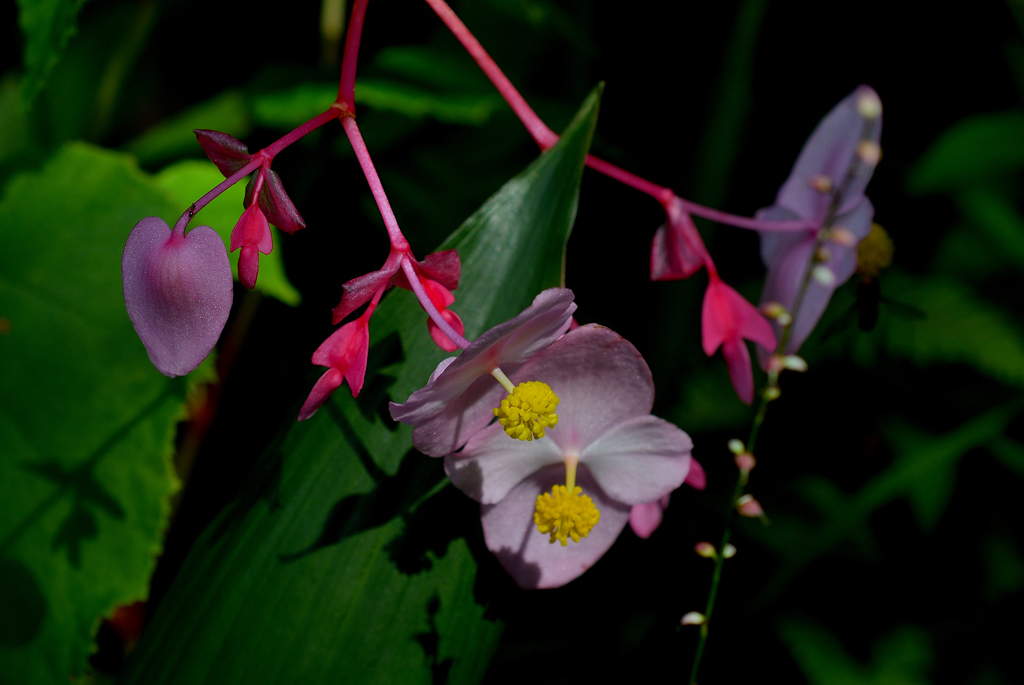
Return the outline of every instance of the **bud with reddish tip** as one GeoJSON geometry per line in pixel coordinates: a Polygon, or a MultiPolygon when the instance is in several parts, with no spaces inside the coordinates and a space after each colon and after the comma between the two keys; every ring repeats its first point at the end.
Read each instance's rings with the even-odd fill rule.
{"type": "Polygon", "coordinates": [[[154,366],[166,376],[173,377],[184,375],[195,369],[208,355],[216,343],[229,315],[233,297],[231,267],[222,240],[212,228],[202,225],[187,232],[173,232],[160,217],[147,217],[136,224],[128,238],[122,258],[123,291],[127,313],[154,366]]]}
{"type": "Polygon", "coordinates": [[[701,625],[706,622],[706,618],[702,613],[693,611],[685,614],[680,621],[681,625],[701,625]]]}
{"type": "Polygon", "coordinates": [[[711,543],[704,541],[700,541],[694,547],[695,553],[704,558],[716,558],[717,554],[716,548],[711,543]]]}
{"type": "Polygon", "coordinates": [[[736,504],[738,513],[743,516],[751,518],[760,518],[764,517],[764,512],[758,501],[748,494],[745,494],[738,499],[736,504]]]}

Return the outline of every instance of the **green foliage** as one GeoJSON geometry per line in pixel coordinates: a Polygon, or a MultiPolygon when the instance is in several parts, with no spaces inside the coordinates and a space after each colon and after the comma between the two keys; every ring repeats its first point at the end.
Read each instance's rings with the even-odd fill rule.
{"type": "MultiPolygon", "coordinates": [[[[409,294],[397,290],[384,299],[373,320],[368,384],[355,402],[343,388],[309,421],[293,425],[263,456],[242,497],[201,535],[130,662],[126,683],[163,683],[336,682],[340,673],[350,682],[477,682],[482,676],[503,626],[488,618],[475,596],[476,563],[464,535],[477,526],[475,505],[450,488],[442,491],[464,505],[467,517],[454,521],[435,510],[445,481],[440,462],[412,452],[408,426],[394,427],[387,415],[387,399],[402,400],[424,381],[443,354],[430,341],[423,314],[409,294]]],[[[559,143],[492,197],[442,247],[458,248],[464,264],[455,309],[462,314],[470,337],[522,310],[540,289],[561,283],[565,244],[573,221],[581,173],[596,119],[598,95],[595,91],[559,143]]]]}
{"type": "Polygon", "coordinates": [[[779,623],[779,634],[811,685],[926,685],[930,682],[926,676],[934,657],[930,642],[926,632],[912,626],[904,626],[896,629],[875,643],[870,664],[862,665],[850,657],[839,641],[825,629],[806,620],[788,619],[779,623]]]}
{"type": "Polygon", "coordinates": [[[978,115],[956,123],[936,140],[911,171],[908,181],[908,188],[912,193],[919,194],[960,189],[1001,174],[1024,168],[1024,112],[1016,109],[1002,113],[978,115]]]}
{"type": "Polygon", "coordinates": [[[190,379],[166,379],[153,368],[124,311],[119,262],[128,232],[139,218],[174,211],[166,195],[125,157],[76,143],[61,150],[40,172],[17,175],[6,185],[0,205],[5,247],[0,254],[0,359],[4,359],[0,382],[0,577],[0,669],[6,682],[66,684],[70,675],[82,674],[100,618],[120,604],[145,598],[169,512],[168,499],[177,486],[170,463],[176,423],[183,418],[183,401],[191,383],[208,378],[208,371],[198,370],[190,379]]]}
{"type": "MultiPolygon", "coordinates": [[[[195,160],[186,160],[168,166],[156,175],[155,181],[176,200],[176,207],[173,213],[163,217],[172,226],[182,212],[196,200],[223,180],[223,176],[212,163],[195,160]]],[[[210,203],[192,220],[192,225],[210,225],[222,238],[226,248],[230,249],[230,235],[243,209],[244,183],[240,182],[231,187],[210,203]]],[[[287,279],[281,254],[281,232],[275,227],[271,228],[274,239],[274,250],[268,255],[261,255],[259,273],[256,289],[285,303],[294,306],[299,304],[301,296],[287,279]]],[[[238,280],[237,268],[240,251],[229,252],[233,275],[238,280]]]]}
{"type": "MultiPolygon", "coordinates": [[[[189,108],[172,118],[164,121],[150,129],[129,143],[125,149],[137,156],[141,163],[146,164],[164,161],[182,156],[202,154],[193,130],[199,128],[216,130],[240,138],[246,136],[252,129],[251,115],[245,99],[239,91],[228,90],[206,101],[189,108]]],[[[330,104],[330,100],[314,114],[321,112],[330,104]]]]}
{"type": "Polygon", "coordinates": [[[1006,261],[1024,272],[1024,219],[1006,194],[989,186],[979,186],[962,191],[956,195],[957,203],[966,219],[971,222],[972,228],[976,228],[983,238],[989,243],[990,248],[987,252],[990,262],[994,259],[1006,261]]]}
{"type": "Polygon", "coordinates": [[[86,0],[18,0],[19,12],[19,25],[25,37],[24,62],[26,73],[23,89],[25,101],[31,101],[43,86],[51,71],[57,63],[69,40],[75,33],[78,13],[86,0]]]}

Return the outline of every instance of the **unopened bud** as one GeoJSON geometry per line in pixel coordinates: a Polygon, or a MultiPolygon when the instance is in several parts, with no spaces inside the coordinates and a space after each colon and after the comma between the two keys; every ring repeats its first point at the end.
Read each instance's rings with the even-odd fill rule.
{"type": "Polygon", "coordinates": [[[851,247],[857,243],[857,238],[850,230],[843,227],[837,227],[830,230],[829,238],[832,242],[845,247],[851,247]]]}
{"type": "Polygon", "coordinates": [[[859,97],[856,104],[858,113],[863,117],[867,119],[876,119],[882,114],[882,104],[877,95],[872,91],[862,93],[859,97]]]}
{"type": "Polygon", "coordinates": [[[748,494],[745,494],[738,499],[736,504],[738,513],[744,517],[755,518],[759,518],[764,516],[764,512],[758,501],[748,494]]]}
{"type": "Polygon", "coordinates": [[[797,355],[788,355],[783,357],[781,361],[784,368],[792,371],[803,372],[807,371],[808,367],[806,361],[797,355]]]}
{"type": "Polygon", "coordinates": [[[869,140],[861,140],[858,145],[857,150],[857,155],[861,162],[867,165],[872,166],[877,165],[881,157],[881,149],[879,145],[873,141],[869,140]]]}
{"type": "Polygon", "coordinates": [[[726,559],[732,558],[737,553],[736,547],[731,544],[727,544],[723,549],[722,556],[726,559]]]}
{"type": "Polygon", "coordinates": [[[769,302],[761,305],[761,311],[767,318],[776,320],[779,324],[784,326],[789,325],[792,319],[786,308],[781,304],[777,302],[769,302]]]}
{"type": "Polygon", "coordinates": [[[833,272],[825,266],[819,264],[812,269],[812,276],[816,282],[824,286],[828,287],[835,286],[836,278],[833,272]]]}
{"type": "Polygon", "coordinates": [[[774,374],[779,374],[784,368],[784,366],[781,355],[773,354],[768,357],[766,372],[774,374]]]}
{"type": "Polygon", "coordinates": [[[821,246],[823,247],[819,248],[815,254],[815,260],[819,263],[826,263],[831,261],[832,255],[831,251],[827,247],[821,246]]]}
{"type": "Polygon", "coordinates": [[[685,614],[681,619],[680,623],[685,626],[688,625],[701,625],[706,622],[706,618],[702,613],[693,611],[685,614]]]}
{"type": "Polygon", "coordinates": [[[745,474],[748,474],[756,466],[756,460],[753,455],[747,452],[744,452],[735,456],[734,460],[739,470],[745,474]]]}
{"type": "Polygon", "coordinates": [[[781,391],[778,386],[770,386],[764,389],[763,395],[766,400],[771,401],[778,399],[781,395],[781,391]]]}
{"type": "Polygon", "coordinates": [[[744,443],[740,440],[736,439],[732,439],[728,441],[728,450],[734,454],[739,454],[745,451],[744,443]]]}
{"type": "Polygon", "coordinates": [[[815,175],[810,178],[809,184],[812,189],[821,193],[830,193],[834,186],[832,179],[826,175],[815,175]]]}
{"type": "Polygon", "coordinates": [[[706,558],[715,558],[717,554],[715,547],[710,542],[702,541],[695,544],[694,551],[700,556],[706,558]]]}

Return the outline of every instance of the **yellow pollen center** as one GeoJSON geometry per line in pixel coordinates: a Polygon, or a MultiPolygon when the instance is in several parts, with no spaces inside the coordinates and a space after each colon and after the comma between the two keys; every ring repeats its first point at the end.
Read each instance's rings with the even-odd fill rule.
{"type": "Polygon", "coordinates": [[[507,435],[515,439],[528,440],[545,437],[545,428],[553,427],[558,423],[558,417],[555,412],[559,399],[549,386],[542,382],[532,381],[521,383],[515,387],[499,407],[492,410],[507,435]]]}
{"type": "Polygon", "coordinates": [[[589,496],[583,495],[580,487],[569,488],[564,485],[553,486],[551,493],[543,493],[537,497],[534,520],[540,533],[550,534],[550,544],[560,540],[562,546],[566,546],[569,538],[578,543],[580,539],[586,537],[599,520],[601,514],[589,496]]]}
{"type": "Polygon", "coordinates": [[[889,266],[892,261],[894,250],[893,242],[884,229],[878,223],[873,223],[869,235],[862,240],[858,246],[857,255],[858,262],[857,267],[857,272],[865,277],[874,278],[878,276],[881,270],[889,266]]]}

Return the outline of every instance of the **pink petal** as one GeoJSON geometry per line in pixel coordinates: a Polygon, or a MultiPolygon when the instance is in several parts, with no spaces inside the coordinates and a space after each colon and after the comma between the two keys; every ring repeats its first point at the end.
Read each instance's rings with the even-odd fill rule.
{"type": "Polygon", "coordinates": [[[249,289],[253,289],[257,281],[259,266],[259,253],[257,247],[253,245],[244,245],[241,249],[238,265],[238,271],[239,279],[243,286],[249,289]]]}
{"type": "Polygon", "coordinates": [[[723,346],[723,354],[728,367],[730,379],[738,397],[746,404],[751,404],[753,400],[754,389],[751,362],[748,350],[745,343],[742,339],[735,338],[724,341],[723,346]]]}
{"type": "Polygon", "coordinates": [[[371,312],[368,312],[358,319],[342,326],[320,345],[312,356],[312,363],[330,367],[338,370],[349,384],[353,397],[357,397],[363,385],[367,364],[369,341],[368,323],[371,312]]]}
{"type": "MultiPolygon", "coordinates": [[[[682,485],[690,469],[692,442],[687,434],[668,421],[649,415],[644,415],[619,424],[585,447],[580,455],[580,463],[585,464],[606,493],[617,501],[632,505],[655,501],[682,485]]],[[[551,434],[563,427],[561,422],[551,430],[551,434]]]]}
{"type": "Polygon", "coordinates": [[[449,290],[457,290],[461,274],[461,265],[457,250],[452,249],[427,255],[423,261],[417,263],[418,271],[425,276],[439,283],[449,290]]]}
{"type": "Polygon", "coordinates": [[[652,244],[650,262],[651,280],[675,280],[688,278],[703,265],[706,254],[706,248],[691,218],[676,197],[668,212],[668,223],[657,229],[652,244]]]}
{"type": "Polygon", "coordinates": [[[390,403],[390,410],[393,418],[413,426],[414,445],[422,452],[432,456],[444,456],[460,448],[471,435],[488,424],[494,416],[491,410],[508,393],[488,374],[498,365],[508,374],[513,374],[526,359],[548,346],[566,330],[575,307],[572,291],[560,288],[544,290],[535,298],[533,304],[516,317],[491,329],[472,342],[467,349],[424,387],[412,393],[404,404],[390,403]]]}
{"type": "MultiPolygon", "coordinates": [[[[484,504],[494,504],[504,499],[514,487],[540,469],[555,464],[563,464],[564,456],[557,444],[547,439],[528,441],[513,440],[506,435],[499,424],[493,423],[474,434],[464,448],[456,454],[445,457],[445,469],[453,484],[469,496],[484,504]]],[[[564,482],[564,466],[562,470],[564,482]]]]}
{"type": "Polygon", "coordinates": [[[629,518],[630,526],[636,535],[643,539],[648,539],[660,525],[663,519],[663,509],[660,502],[655,502],[635,505],[631,508],[629,518]]]}
{"type": "MultiPolygon", "coordinates": [[[[435,343],[443,350],[447,352],[453,352],[458,349],[458,345],[451,341],[432,319],[428,318],[427,322],[428,326],[428,330],[435,343]]],[[[455,313],[448,309],[440,310],[440,314],[451,327],[460,335],[464,335],[464,325],[460,317],[455,313]]]]}
{"type": "Polygon", "coordinates": [[[163,374],[172,377],[183,375],[195,369],[208,355],[218,340],[230,312],[233,295],[230,263],[220,237],[210,227],[200,226],[189,231],[183,238],[175,237],[167,223],[157,217],[147,217],[136,224],[128,238],[122,258],[123,291],[127,313],[154,366],[163,374]]]}
{"type": "Polygon", "coordinates": [[[297,420],[302,421],[311,418],[341,384],[343,379],[342,373],[333,368],[329,368],[318,380],[300,410],[297,420]]]}
{"type": "Polygon", "coordinates": [[[431,302],[439,311],[445,309],[455,302],[455,297],[449,290],[439,283],[428,278],[423,278],[421,282],[431,302]]]}
{"type": "Polygon", "coordinates": [[[775,336],[769,323],[757,309],[737,292],[718,278],[713,277],[709,282],[705,295],[702,312],[702,337],[704,350],[710,356],[725,341],[742,337],[753,340],[771,351],[776,345],[775,336]]]}
{"type": "Polygon", "coordinates": [[[273,241],[267,219],[262,211],[256,205],[251,205],[244,210],[231,234],[231,252],[245,245],[252,245],[257,247],[262,254],[271,254],[273,247],[273,241]]]}
{"type": "Polygon", "coordinates": [[[698,490],[704,490],[706,486],[706,475],[701,465],[691,456],[690,465],[690,469],[684,483],[698,490]]]}
{"type": "Polygon", "coordinates": [[[557,411],[559,418],[558,425],[548,430],[546,440],[551,439],[566,453],[579,454],[601,436],[633,418],[648,415],[654,401],[654,387],[649,368],[634,346],[610,329],[589,323],[568,333],[509,376],[514,383],[535,380],[547,383],[560,399],[557,411]]]}
{"type": "Polygon", "coordinates": [[[399,268],[402,252],[392,252],[381,269],[350,280],[343,285],[343,296],[338,305],[332,310],[333,314],[332,323],[337,324],[361,306],[371,300],[375,293],[391,279],[399,268]]]}
{"type": "Polygon", "coordinates": [[[614,543],[629,519],[629,507],[611,499],[600,488],[583,466],[578,470],[577,483],[594,502],[601,514],[600,520],[587,537],[563,547],[559,543],[549,544],[549,536],[538,531],[532,520],[537,496],[557,484],[564,484],[564,467],[555,466],[545,468],[519,484],[498,504],[482,506],[482,525],[487,546],[520,587],[528,589],[559,587],[578,577],[592,566],[614,543]]]}
{"type": "Polygon", "coordinates": [[[228,177],[240,170],[251,160],[251,156],[248,152],[247,148],[242,142],[227,134],[216,131],[204,129],[197,129],[193,131],[200,145],[208,157],[218,168],[224,176],[228,177]]]}

